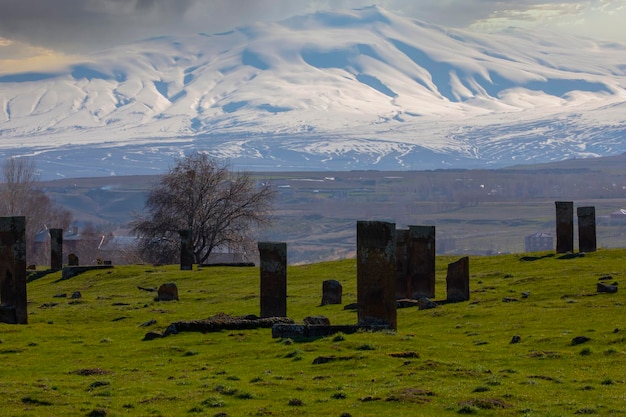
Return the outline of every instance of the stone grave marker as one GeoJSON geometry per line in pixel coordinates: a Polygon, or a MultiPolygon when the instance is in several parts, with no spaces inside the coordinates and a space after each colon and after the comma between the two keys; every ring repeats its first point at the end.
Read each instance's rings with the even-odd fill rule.
{"type": "Polygon", "coordinates": [[[321,305],[338,304],[342,304],[342,286],[340,282],[336,280],[323,280],[322,293],[323,293],[322,298],[321,305]]]}
{"type": "Polygon", "coordinates": [[[458,301],[466,301],[470,299],[469,274],[469,257],[464,257],[455,262],[449,264],[448,267],[446,280],[447,288],[447,301],[457,302],[458,301]]]}
{"type": "Polygon", "coordinates": [[[63,265],[63,229],[58,228],[49,229],[50,239],[50,270],[56,271],[62,269],[63,265]]]}
{"type": "Polygon", "coordinates": [[[258,246],[260,257],[260,314],[261,318],[276,317],[287,317],[287,244],[283,242],[258,242],[258,246]]]}
{"type": "Polygon", "coordinates": [[[419,299],[423,297],[431,298],[435,298],[435,261],[436,257],[435,240],[435,226],[409,226],[409,238],[407,243],[408,261],[408,271],[410,295],[406,298],[419,299]]]}
{"type": "Polygon", "coordinates": [[[68,266],[79,266],[79,259],[77,255],[73,253],[70,253],[68,256],[68,266]]]}
{"type": "Polygon", "coordinates": [[[358,325],[364,326],[373,325],[386,325],[393,329],[397,329],[396,292],[396,261],[395,252],[396,248],[395,229],[395,224],[391,223],[375,221],[357,221],[357,285],[358,325]]]}
{"type": "Polygon", "coordinates": [[[180,270],[192,270],[193,268],[194,257],[192,235],[192,231],[187,229],[188,230],[180,230],[179,233],[181,242],[180,251],[180,270]]]}
{"type": "Polygon", "coordinates": [[[557,236],[556,253],[562,253],[573,252],[574,250],[573,210],[573,202],[555,201],[556,211],[556,230],[557,236]]]}
{"type": "Polygon", "coordinates": [[[174,283],[165,283],[160,285],[158,289],[157,296],[157,301],[174,301],[174,300],[178,301],[179,299],[177,285],[174,283]]]}
{"type": "Polygon", "coordinates": [[[28,324],[26,273],[26,226],[25,217],[21,216],[14,217],[0,217],[0,321],[10,324],[28,324]]]}
{"type": "Polygon", "coordinates": [[[597,250],[596,233],[596,228],[595,207],[591,206],[587,207],[577,207],[579,252],[594,252],[597,250]]]}

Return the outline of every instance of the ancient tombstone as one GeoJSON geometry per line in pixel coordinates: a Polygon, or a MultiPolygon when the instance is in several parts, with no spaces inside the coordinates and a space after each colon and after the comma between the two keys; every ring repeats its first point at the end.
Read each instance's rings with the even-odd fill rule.
{"type": "Polygon", "coordinates": [[[26,227],[25,216],[0,217],[0,321],[9,324],[28,324],[27,309],[26,262],[26,227]]]}
{"type": "Polygon", "coordinates": [[[449,264],[448,267],[446,280],[447,288],[447,301],[457,302],[458,301],[466,301],[470,299],[469,276],[469,257],[464,257],[455,262],[449,264]]]}
{"type": "Polygon", "coordinates": [[[157,301],[170,301],[179,300],[178,293],[177,285],[174,283],[163,283],[158,289],[157,301]]]}
{"type": "Polygon", "coordinates": [[[592,206],[588,207],[577,207],[579,252],[593,252],[597,250],[596,237],[596,230],[595,207],[592,206]]]}
{"type": "Polygon", "coordinates": [[[49,229],[50,239],[50,270],[56,271],[62,269],[63,259],[63,229],[58,228],[49,229]]]}
{"type": "Polygon", "coordinates": [[[260,257],[260,314],[261,318],[274,317],[287,317],[287,244],[283,242],[258,242],[258,246],[260,257]]]}
{"type": "Polygon", "coordinates": [[[409,238],[409,229],[396,229],[395,237],[396,251],[396,299],[406,299],[411,298],[411,292],[409,286],[408,263],[409,265],[407,246],[409,238]]]}
{"type": "Polygon", "coordinates": [[[396,278],[396,262],[395,251],[396,247],[395,230],[395,224],[391,223],[375,221],[357,221],[357,299],[358,325],[362,326],[379,325],[386,325],[393,329],[397,329],[396,292],[395,288],[396,278]]]}
{"type": "Polygon", "coordinates": [[[77,255],[73,253],[70,253],[68,256],[68,265],[71,266],[79,266],[79,259],[77,255]]]}
{"type": "Polygon", "coordinates": [[[188,230],[180,230],[179,233],[181,242],[180,249],[180,270],[192,270],[193,268],[194,255],[193,246],[192,235],[192,231],[187,229],[188,230]]]}
{"type": "Polygon", "coordinates": [[[556,209],[556,229],[557,237],[556,252],[561,253],[574,252],[574,240],[573,217],[573,202],[556,201],[555,203],[556,209]]]}
{"type": "Polygon", "coordinates": [[[431,298],[435,298],[435,261],[436,257],[435,242],[435,226],[409,226],[409,238],[407,243],[408,263],[408,284],[410,293],[408,298],[417,299],[424,297],[431,298]]]}
{"type": "Polygon", "coordinates": [[[323,280],[322,293],[323,291],[321,305],[338,304],[342,304],[342,286],[340,282],[335,280],[323,280]]]}

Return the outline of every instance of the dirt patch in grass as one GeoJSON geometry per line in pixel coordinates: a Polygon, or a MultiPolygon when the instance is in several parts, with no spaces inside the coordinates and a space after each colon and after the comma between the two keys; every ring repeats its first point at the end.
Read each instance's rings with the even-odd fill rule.
{"type": "Polygon", "coordinates": [[[49,401],[36,399],[35,398],[29,396],[27,397],[22,398],[22,403],[31,405],[42,406],[49,406],[53,404],[49,401]]]}
{"type": "Polygon", "coordinates": [[[313,360],[313,364],[316,365],[323,364],[336,361],[340,361],[351,360],[355,358],[352,356],[339,357],[333,356],[319,356],[313,360]]]}
{"type": "Polygon", "coordinates": [[[555,378],[549,376],[543,375],[531,375],[527,377],[531,379],[538,379],[540,380],[551,381],[556,383],[560,383],[561,381],[555,378]]]}
{"type": "Polygon", "coordinates": [[[432,401],[432,397],[437,395],[432,391],[424,389],[410,388],[405,388],[392,393],[385,401],[403,402],[407,403],[424,404],[428,403],[432,401]]]}
{"type": "Polygon", "coordinates": [[[559,352],[551,351],[533,351],[529,353],[528,357],[531,358],[547,358],[554,359],[561,358],[562,356],[559,352]]]}
{"type": "Polygon", "coordinates": [[[475,399],[472,399],[460,402],[458,405],[462,407],[473,407],[485,410],[496,409],[509,409],[513,407],[512,405],[499,398],[479,398],[475,399]]]}
{"type": "Polygon", "coordinates": [[[82,368],[84,369],[80,369],[73,371],[69,373],[72,374],[83,376],[100,375],[105,375],[110,374],[113,372],[99,368],[82,368]]]}
{"type": "Polygon", "coordinates": [[[389,356],[397,358],[418,358],[420,357],[419,353],[412,351],[408,351],[406,352],[395,352],[389,353],[389,356]]]}

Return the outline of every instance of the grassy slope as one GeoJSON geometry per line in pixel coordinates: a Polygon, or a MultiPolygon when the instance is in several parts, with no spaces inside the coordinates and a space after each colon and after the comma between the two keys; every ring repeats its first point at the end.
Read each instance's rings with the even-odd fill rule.
{"type": "MultiPolygon", "coordinates": [[[[626,348],[624,293],[595,295],[599,276],[610,275],[618,282],[624,282],[626,250],[603,250],[567,260],[543,252],[533,261],[522,261],[523,254],[470,258],[472,301],[445,305],[433,310],[400,309],[397,333],[360,333],[309,341],[273,340],[269,329],[202,334],[184,333],[150,341],[142,341],[144,334],[178,320],[205,318],[220,312],[236,315],[258,314],[259,268],[212,268],[179,272],[176,267],[118,266],[113,270],[92,272],[61,282],[59,272],[29,283],[29,326],[0,325],[0,416],[107,415],[175,416],[180,415],[244,415],[395,416],[476,414],[481,415],[568,416],[573,414],[620,415],[626,412],[624,392],[626,348]],[[164,282],[178,283],[180,302],[160,303],[152,301],[153,293],[138,290],[136,286],[155,287],[164,282]],[[342,360],[314,366],[314,358],[331,355],[342,360]],[[83,296],[79,301],[52,296],[79,290],[83,296]],[[588,336],[592,340],[579,346],[570,343],[575,336],[588,336]],[[513,335],[521,335],[521,343],[510,344],[513,335]],[[149,328],[139,326],[152,319],[158,322],[149,328]],[[503,302],[504,297],[517,298],[518,302],[503,302]],[[528,298],[521,298],[522,292],[531,292],[528,298]]],[[[309,315],[326,315],[333,324],[355,324],[357,314],[337,306],[320,306],[322,280],[335,278],[344,284],[344,303],[356,302],[356,267],[354,260],[288,267],[288,315],[298,321],[309,315]]],[[[444,299],[446,265],[457,258],[440,257],[437,261],[437,299],[444,299]]]]}

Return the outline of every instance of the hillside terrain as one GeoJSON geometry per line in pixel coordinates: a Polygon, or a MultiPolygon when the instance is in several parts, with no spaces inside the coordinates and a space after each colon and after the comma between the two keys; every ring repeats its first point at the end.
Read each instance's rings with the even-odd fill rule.
{"type": "MultiPolygon", "coordinates": [[[[446,266],[459,258],[449,256],[436,258],[436,309],[399,308],[397,331],[340,334],[318,339],[273,339],[269,328],[228,330],[208,333],[183,332],[152,340],[143,340],[148,332],[162,332],[172,323],[213,317],[259,315],[259,269],[217,267],[180,271],[178,266],[135,265],[90,272],[62,281],[60,271],[28,283],[29,325],[0,325],[0,394],[3,399],[0,414],[14,416],[188,416],[305,415],[328,416],[457,416],[462,413],[483,416],[552,416],[575,415],[615,416],[625,414],[623,365],[626,355],[624,320],[625,293],[596,293],[597,283],[624,284],[625,250],[602,250],[582,256],[556,255],[552,252],[470,257],[470,302],[446,303],[446,266]],[[166,283],[176,283],[180,301],[154,302],[154,292],[144,291],[166,283]]],[[[287,315],[299,324],[306,316],[326,316],[332,324],[356,324],[357,314],[344,306],[356,302],[356,259],[348,260],[288,267],[287,315]],[[322,280],[335,279],[343,285],[343,304],[320,306],[322,280]]]]}
{"type": "MultiPolygon", "coordinates": [[[[259,234],[259,239],[288,242],[289,263],[304,263],[354,257],[357,220],[383,220],[393,222],[400,228],[410,225],[436,225],[437,249],[440,254],[481,254],[507,252],[518,253],[525,251],[524,240],[526,236],[538,232],[555,233],[555,201],[573,201],[576,206],[596,206],[598,247],[626,247],[626,222],[610,217],[612,213],[626,208],[626,154],[621,156],[572,160],[556,163],[491,170],[372,171],[254,173],[258,181],[271,183],[278,191],[273,214],[273,225],[259,234]]],[[[141,212],[150,185],[159,180],[155,175],[70,179],[40,183],[54,201],[73,212],[79,223],[91,222],[118,235],[129,234],[126,227],[134,212],[141,212]]]]}

